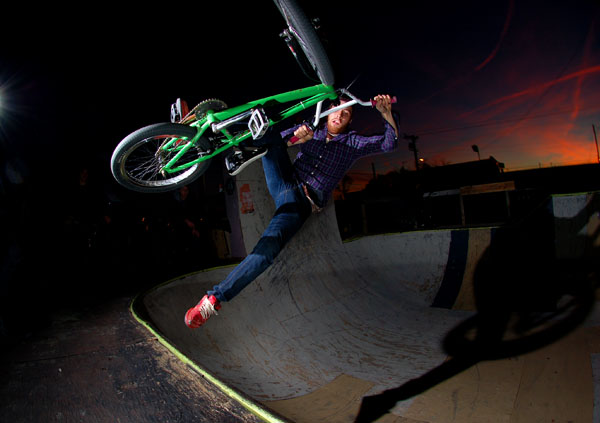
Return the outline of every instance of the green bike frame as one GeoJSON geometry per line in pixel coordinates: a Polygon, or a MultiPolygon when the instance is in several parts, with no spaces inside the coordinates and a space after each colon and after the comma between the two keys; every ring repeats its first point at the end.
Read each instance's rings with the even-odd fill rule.
{"type": "Polygon", "coordinates": [[[278,123],[319,103],[329,99],[333,100],[338,96],[333,86],[321,84],[314,86],[291,91],[267,97],[238,106],[220,111],[208,110],[201,119],[189,124],[198,129],[197,134],[190,140],[179,138],[172,139],[161,148],[167,151],[178,151],[176,155],[164,166],[163,171],[169,173],[177,172],[201,162],[212,158],[227,149],[238,144],[252,136],[250,129],[231,135],[226,127],[219,130],[223,137],[221,141],[222,145],[205,155],[193,161],[181,164],[176,164],[179,160],[204,134],[207,130],[212,129],[213,125],[236,117],[254,109],[270,105],[274,103],[280,104],[297,102],[290,107],[278,113],[276,120],[269,117],[269,127],[278,123]]]}

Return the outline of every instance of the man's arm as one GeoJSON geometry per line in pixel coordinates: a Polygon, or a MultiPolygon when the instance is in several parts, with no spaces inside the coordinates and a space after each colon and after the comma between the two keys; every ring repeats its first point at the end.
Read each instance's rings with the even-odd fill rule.
{"type": "Polygon", "coordinates": [[[313,136],[313,132],[308,125],[304,124],[300,124],[289,128],[281,132],[280,134],[283,139],[290,139],[294,136],[298,138],[293,144],[290,140],[287,141],[287,146],[297,145],[309,141],[313,136]]]}
{"type": "Polygon", "coordinates": [[[392,105],[391,97],[388,95],[378,95],[373,98],[376,103],[376,108],[381,114],[384,120],[385,120],[391,125],[394,130],[397,138],[399,137],[399,133],[397,125],[393,117],[391,103],[392,105]]]}
{"type": "Polygon", "coordinates": [[[357,157],[384,152],[390,152],[397,148],[399,133],[399,124],[397,120],[397,114],[391,110],[392,98],[388,95],[377,95],[373,100],[377,109],[382,115],[384,127],[384,133],[379,135],[366,136],[357,134],[354,135],[352,142],[353,147],[356,148],[357,157]]]}

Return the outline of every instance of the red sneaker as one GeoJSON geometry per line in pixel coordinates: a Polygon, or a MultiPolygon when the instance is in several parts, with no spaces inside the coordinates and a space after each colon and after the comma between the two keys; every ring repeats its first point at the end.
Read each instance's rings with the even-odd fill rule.
{"type": "Polygon", "coordinates": [[[185,316],[185,324],[190,328],[194,329],[199,327],[205,323],[213,314],[218,315],[217,311],[221,308],[220,302],[212,294],[211,296],[205,295],[196,306],[188,310],[185,316]]]}

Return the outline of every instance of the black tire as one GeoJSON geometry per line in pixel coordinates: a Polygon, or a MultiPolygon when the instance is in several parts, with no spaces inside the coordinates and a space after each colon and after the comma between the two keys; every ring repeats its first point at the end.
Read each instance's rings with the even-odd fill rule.
{"type": "Polygon", "coordinates": [[[335,80],[333,70],[328,57],[322,44],[313,26],[303,11],[297,4],[295,0],[274,0],[274,1],[285,20],[292,34],[298,42],[307,59],[312,66],[314,71],[322,83],[326,85],[334,85],[335,80]]]}
{"type": "MultiPolygon", "coordinates": [[[[167,151],[161,150],[162,145],[167,141],[174,138],[190,139],[198,133],[196,128],[185,125],[170,123],[159,123],[142,128],[129,135],[119,143],[113,153],[111,160],[111,170],[114,177],[119,184],[131,190],[146,193],[157,193],[171,191],[194,181],[208,169],[211,158],[184,169],[173,173],[161,173],[162,166],[175,155],[175,151],[167,151]]],[[[211,149],[210,142],[202,136],[195,145],[187,151],[179,161],[180,164],[188,163],[208,153],[211,149]]]]}

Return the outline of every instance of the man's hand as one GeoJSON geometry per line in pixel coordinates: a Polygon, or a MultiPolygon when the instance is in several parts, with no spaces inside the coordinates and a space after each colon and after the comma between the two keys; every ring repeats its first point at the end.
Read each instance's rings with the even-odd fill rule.
{"type": "Polygon", "coordinates": [[[373,100],[376,102],[375,108],[383,115],[388,114],[392,115],[391,114],[391,105],[392,103],[391,96],[387,95],[376,95],[373,100]]]}
{"type": "Polygon", "coordinates": [[[298,140],[294,143],[288,142],[288,146],[300,144],[304,143],[312,139],[314,135],[314,133],[312,129],[307,125],[303,125],[294,131],[294,136],[298,138],[298,140]]]}
{"type": "Polygon", "coordinates": [[[375,105],[376,109],[380,112],[382,116],[394,129],[397,137],[398,137],[398,129],[394,120],[392,113],[392,99],[390,95],[376,95],[373,99],[376,103],[375,105]]]}

